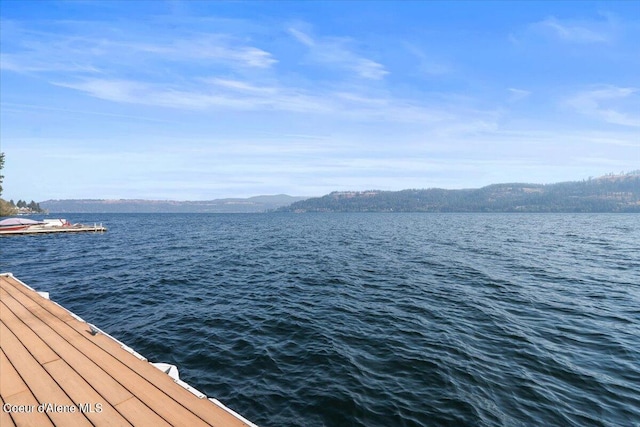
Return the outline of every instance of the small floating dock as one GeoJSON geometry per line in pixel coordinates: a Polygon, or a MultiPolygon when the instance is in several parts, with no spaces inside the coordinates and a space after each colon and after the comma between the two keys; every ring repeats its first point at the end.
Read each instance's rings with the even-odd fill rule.
{"type": "Polygon", "coordinates": [[[38,227],[34,226],[19,230],[0,230],[0,235],[15,235],[38,234],[67,233],[92,232],[106,232],[108,229],[101,224],[99,225],[96,224],[92,225],[77,224],[63,227],[38,227]]]}
{"type": "Polygon", "coordinates": [[[72,224],[64,219],[45,219],[41,221],[35,221],[30,219],[16,218],[9,218],[4,220],[0,221],[0,235],[48,234],[55,233],[103,232],[108,230],[101,224],[88,225],[82,224],[72,224]]]}
{"type": "Polygon", "coordinates": [[[151,363],[133,350],[49,299],[47,293],[39,293],[9,273],[0,274],[0,423],[1,427],[18,426],[181,426],[257,427],[252,423],[214,399],[210,399],[180,380],[175,366],[151,363]]]}

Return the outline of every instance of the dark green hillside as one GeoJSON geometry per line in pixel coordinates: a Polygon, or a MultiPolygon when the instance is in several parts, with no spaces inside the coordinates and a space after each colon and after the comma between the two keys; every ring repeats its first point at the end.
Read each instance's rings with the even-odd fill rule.
{"type": "Polygon", "coordinates": [[[543,185],[518,183],[496,184],[476,189],[451,190],[433,189],[392,191],[334,192],[324,196],[300,201],[279,210],[297,212],[640,212],[640,170],[625,174],[604,176],[596,179],[543,185]]]}

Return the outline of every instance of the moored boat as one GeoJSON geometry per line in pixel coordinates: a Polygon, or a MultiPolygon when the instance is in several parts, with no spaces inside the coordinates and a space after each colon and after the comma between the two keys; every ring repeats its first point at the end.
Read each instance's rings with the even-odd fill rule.
{"type": "Polygon", "coordinates": [[[26,229],[36,225],[41,225],[45,223],[43,222],[37,221],[29,219],[23,218],[8,218],[0,221],[0,231],[13,231],[26,229]]]}
{"type": "Polygon", "coordinates": [[[71,226],[71,222],[70,224],[66,219],[44,219],[43,222],[42,226],[45,227],[67,227],[71,226]]]}

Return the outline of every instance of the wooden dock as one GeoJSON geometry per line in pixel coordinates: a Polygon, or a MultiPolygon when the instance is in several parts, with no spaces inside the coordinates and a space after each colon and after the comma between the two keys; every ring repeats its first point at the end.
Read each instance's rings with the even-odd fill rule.
{"type": "Polygon", "coordinates": [[[0,426],[184,426],[257,427],[216,400],[207,398],[178,379],[173,378],[121,343],[40,294],[10,274],[1,274],[0,279],[0,405],[0,426]]]}

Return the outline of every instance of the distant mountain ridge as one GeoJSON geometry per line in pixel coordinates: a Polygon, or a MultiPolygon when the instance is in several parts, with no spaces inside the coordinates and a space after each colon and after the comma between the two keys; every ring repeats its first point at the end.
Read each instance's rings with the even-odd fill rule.
{"type": "Polygon", "coordinates": [[[181,201],[159,200],[127,199],[77,199],[49,200],[40,202],[40,206],[50,212],[63,213],[259,213],[273,210],[305,199],[305,197],[296,197],[282,194],[278,195],[258,196],[247,198],[230,198],[205,201],[181,201]]]}
{"type": "Polygon", "coordinates": [[[551,184],[531,184],[517,183],[495,184],[477,189],[446,190],[442,189],[416,189],[397,191],[348,191],[334,192],[324,196],[295,202],[289,206],[280,208],[278,211],[301,212],[640,212],[640,170],[629,173],[617,175],[611,174],[598,178],[580,181],[551,184]]]}
{"type": "Polygon", "coordinates": [[[516,183],[494,184],[476,189],[449,190],[436,188],[393,191],[370,190],[366,191],[336,191],[324,196],[311,198],[282,195],[257,196],[248,198],[230,198],[205,201],[183,201],[128,199],[81,199],[49,200],[40,202],[40,206],[50,212],[63,213],[222,213],[303,212],[640,212],[640,169],[626,174],[611,174],[592,179],[551,184],[536,184],[516,183]]]}

